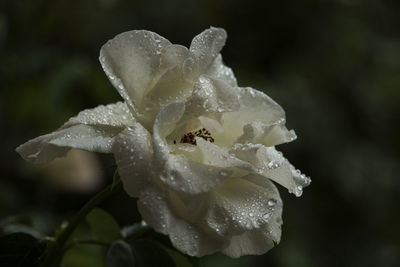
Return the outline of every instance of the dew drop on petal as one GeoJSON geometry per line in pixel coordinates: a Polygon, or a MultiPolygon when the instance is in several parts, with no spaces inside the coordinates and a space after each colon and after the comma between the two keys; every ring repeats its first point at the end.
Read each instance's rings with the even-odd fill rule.
{"type": "Polygon", "coordinates": [[[222,176],[226,176],[229,174],[225,171],[221,171],[219,174],[222,176]]]}
{"type": "Polygon", "coordinates": [[[274,199],[269,199],[271,200],[268,200],[267,204],[269,204],[267,205],[271,207],[276,206],[274,205],[278,202],[274,199]]]}

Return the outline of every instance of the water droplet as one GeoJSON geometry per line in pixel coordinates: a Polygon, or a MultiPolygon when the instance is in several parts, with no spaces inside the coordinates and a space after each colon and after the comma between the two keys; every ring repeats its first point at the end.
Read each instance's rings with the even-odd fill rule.
{"type": "Polygon", "coordinates": [[[268,168],[272,169],[274,164],[274,161],[270,161],[267,166],[268,168]]]}
{"type": "Polygon", "coordinates": [[[297,197],[301,196],[303,192],[303,187],[299,185],[299,186],[296,187],[294,192],[297,197]]]}
{"type": "Polygon", "coordinates": [[[225,177],[229,174],[225,171],[222,171],[221,170],[220,175],[225,177]]]}
{"type": "Polygon", "coordinates": [[[269,204],[267,205],[271,207],[276,206],[274,205],[278,202],[274,199],[269,199],[271,200],[268,200],[267,204],[269,204]]]}

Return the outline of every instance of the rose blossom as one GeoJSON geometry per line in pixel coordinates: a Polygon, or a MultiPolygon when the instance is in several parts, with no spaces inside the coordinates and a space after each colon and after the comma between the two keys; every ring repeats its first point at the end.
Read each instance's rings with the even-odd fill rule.
{"type": "Polygon", "coordinates": [[[129,195],[138,198],[138,208],[144,220],[157,231],[169,235],[174,246],[183,252],[196,257],[220,251],[232,257],[264,253],[280,241],[282,202],[277,189],[272,181],[282,185],[297,196],[301,196],[303,187],[308,185],[311,180],[297,170],[275,149],[276,145],[296,139],[294,131],[286,129],[284,110],[266,94],[251,88],[239,87],[231,69],[223,64],[220,52],[225,43],[226,33],[223,29],[211,27],[194,38],[189,49],[179,45],[175,45],[155,33],[147,31],[130,31],[118,35],[103,46],[100,52],[100,62],[109,79],[125,101],[82,111],[53,133],[38,137],[16,148],[23,158],[34,163],[43,163],[64,155],[71,148],[114,154],[124,188],[129,195]]]}

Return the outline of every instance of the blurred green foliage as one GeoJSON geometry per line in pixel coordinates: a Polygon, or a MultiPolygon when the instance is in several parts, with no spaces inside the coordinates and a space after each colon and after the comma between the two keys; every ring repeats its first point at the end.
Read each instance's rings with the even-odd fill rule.
{"type": "MultiPolygon", "coordinates": [[[[220,255],[208,256],[201,260],[202,266],[400,266],[400,215],[398,208],[400,197],[400,143],[399,139],[400,95],[400,1],[377,1],[372,0],[240,1],[217,0],[193,1],[174,0],[164,1],[145,0],[133,1],[109,0],[27,0],[13,1],[2,0],[0,4],[0,135],[2,142],[0,169],[0,232],[8,233],[20,228],[28,229],[36,235],[51,234],[57,224],[77,210],[93,193],[69,193],[52,188],[45,183],[44,174],[23,161],[14,151],[15,147],[29,139],[53,130],[81,110],[116,101],[120,99],[102,71],[97,59],[100,47],[109,39],[121,32],[133,29],[145,29],[155,31],[175,43],[189,45],[192,37],[211,25],[224,27],[228,33],[228,41],[223,51],[224,61],[235,70],[240,86],[251,86],[265,92],[283,106],[287,114],[288,127],[296,129],[299,139],[293,143],[279,147],[296,167],[312,177],[313,183],[298,200],[280,187],[284,205],[284,223],[282,240],[279,246],[261,257],[244,257],[238,260],[232,260],[220,255]]],[[[113,214],[121,226],[133,223],[139,219],[134,200],[121,196],[102,207],[113,214]]],[[[107,183],[111,182],[113,160],[103,155],[102,160],[107,183]]]]}

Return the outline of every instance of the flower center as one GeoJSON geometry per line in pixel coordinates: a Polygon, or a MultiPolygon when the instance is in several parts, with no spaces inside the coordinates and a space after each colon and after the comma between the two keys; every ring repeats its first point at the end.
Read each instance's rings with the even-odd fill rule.
{"type": "MultiPolygon", "coordinates": [[[[202,137],[203,139],[212,143],[214,142],[214,138],[212,137],[210,132],[207,129],[203,128],[196,131],[193,131],[186,133],[181,137],[180,142],[181,143],[186,143],[194,145],[196,145],[196,137],[202,137]]],[[[174,144],[176,144],[176,140],[173,140],[174,144]]]]}

